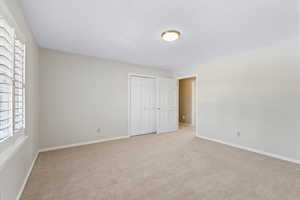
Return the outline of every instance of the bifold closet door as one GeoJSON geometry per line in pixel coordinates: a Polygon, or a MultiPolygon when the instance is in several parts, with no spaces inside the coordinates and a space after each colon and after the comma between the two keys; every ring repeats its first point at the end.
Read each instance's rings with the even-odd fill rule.
{"type": "Polygon", "coordinates": [[[131,127],[132,135],[138,135],[156,132],[156,82],[154,78],[149,78],[137,77],[133,76],[131,79],[131,127]]]}

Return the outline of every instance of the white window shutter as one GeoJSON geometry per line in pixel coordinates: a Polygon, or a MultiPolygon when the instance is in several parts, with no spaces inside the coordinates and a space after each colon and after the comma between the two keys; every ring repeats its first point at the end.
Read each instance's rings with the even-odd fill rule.
{"type": "Polygon", "coordinates": [[[1,140],[12,135],[13,129],[12,125],[13,117],[12,111],[13,107],[12,98],[13,86],[13,77],[14,55],[14,40],[15,36],[14,33],[14,29],[9,26],[4,19],[0,15],[0,140],[1,140]]]}
{"type": "Polygon", "coordinates": [[[15,56],[14,63],[15,61],[14,70],[14,131],[17,132],[23,131],[25,128],[25,46],[21,41],[17,40],[15,40],[15,56]]]}

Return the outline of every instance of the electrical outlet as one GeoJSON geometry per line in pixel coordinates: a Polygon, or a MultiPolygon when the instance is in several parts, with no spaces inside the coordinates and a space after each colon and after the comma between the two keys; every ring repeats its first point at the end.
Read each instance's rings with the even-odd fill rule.
{"type": "Polygon", "coordinates": [[[240,131],[237,131],[236,133],[238,138],[239,137],[240,137],[241,134],[240,131]]]}
{"type": "Polygon", "coordinates": [[[97,128],[96,132],[99,133],[101,133],[101,129],[99,128],[97,128]]]}

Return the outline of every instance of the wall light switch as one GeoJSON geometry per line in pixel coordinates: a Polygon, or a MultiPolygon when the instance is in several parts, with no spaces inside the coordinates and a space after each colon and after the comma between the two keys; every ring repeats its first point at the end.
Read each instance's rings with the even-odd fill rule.
{"type": "Polygon", "coordinates": [[[99,133],[101,133],[101,129],[99,128],[97,128],[96,132],[99,133]]]}

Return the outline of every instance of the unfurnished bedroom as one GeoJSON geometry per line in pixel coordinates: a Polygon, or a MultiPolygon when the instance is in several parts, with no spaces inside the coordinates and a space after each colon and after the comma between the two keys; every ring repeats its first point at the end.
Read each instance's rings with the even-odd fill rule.
{"type": "Polygon", "coordinates": [[[300,36],[299,0],[226,0],[171,0],[87,0],[83,1],[65,0],[0,0],[0,200],[300,200],[300,36]]]}

